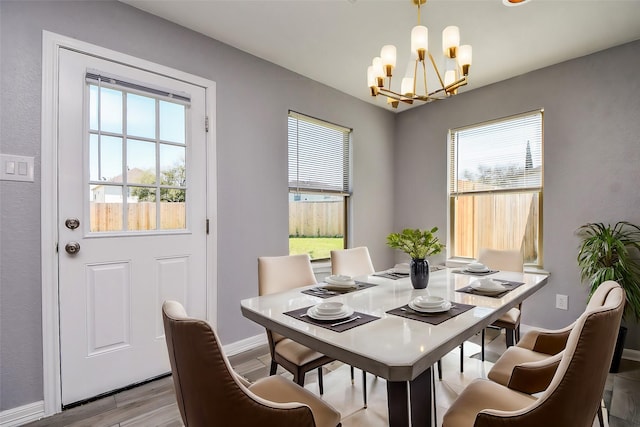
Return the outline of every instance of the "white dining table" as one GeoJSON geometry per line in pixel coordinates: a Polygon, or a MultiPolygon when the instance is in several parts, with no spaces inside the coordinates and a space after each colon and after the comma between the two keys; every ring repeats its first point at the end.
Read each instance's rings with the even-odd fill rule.
{"type": "Polygon", "coordinates": [[[467,286],[480,277],[453,272],[461,270],[448,268],[431,272],[428,287],[420,290],[414,289],[408,277],[395,280],[374,275],[356,277],[357,281],[378,285],[325,299],[300,292],[317,285],[241,300],[241,309],[243,316],[263,326],[331,357],[385,379],[387,384],[389,423],[390,427],[430,426],[432,415],[431,367],[437,361],[531,295],[547,283],[547,275],[501,271],[486,277],[525,283],[500,297],[494,297],[455,291],[467,286]],[[375,320],[342,332],[336,332],[284,314],[290,311],[314,305],[326,301],[340,301],[358,312],[380,317],[375,320]],[[471,309],[436,325],[387,313],[404,305],[421,295],[435,295],[455,303],[474,305],[471,309]]]}

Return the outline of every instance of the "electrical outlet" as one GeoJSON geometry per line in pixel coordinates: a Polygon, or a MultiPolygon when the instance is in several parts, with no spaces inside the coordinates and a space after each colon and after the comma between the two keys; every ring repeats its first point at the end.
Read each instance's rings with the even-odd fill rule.
{"type": "Polygon", "coordinates": [[[568,295],[556,294],[556,308],[559,309],[564,310],[568,310],[568,295]]]}

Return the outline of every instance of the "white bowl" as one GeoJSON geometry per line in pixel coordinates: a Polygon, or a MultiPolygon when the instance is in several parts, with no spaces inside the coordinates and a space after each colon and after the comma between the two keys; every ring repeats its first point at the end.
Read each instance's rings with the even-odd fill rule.
{"type": "Polygon", "coordinates": [[[485,265],[481,263],[476,262],[472,262],[467,265],[467,269],[470,271],[484,271],[488,270],[488,267],[485,265]]]}
{"type": "Polygon", "coordinates": [[[410,267],[408,263],[400,263],[395,265],[392,269],[393,273],[404,274],[410,274],[410,267]]]}
{"type": "Polygon", "coordinates": [[[415,306],[422,308],[435,308],[440,307],[446,302],[443,298],[436,296],[420,296],[415,298],[412,302],[415,306]]]}
{"type": "Polygon", "coordinates": [[[474,281],[471,285],[472,288],[480,290],[497,291],[502,291],[506,289],[503,285],[490,278],[483,278],[474,281]]]}
{"type": "Polygon", "coordinates": [[[344,304],[340,302],[323,302],[315,306],[316,312],[320,314],[334,314],[342,312],[344,308],[344,304]]]}
{"type": "Polygon", "coordinates": [[[350,276],[346,275],[332,275],[328,277],[331,280],[335,282],[352,282],[353,280],[354,279],[350,276]]]}

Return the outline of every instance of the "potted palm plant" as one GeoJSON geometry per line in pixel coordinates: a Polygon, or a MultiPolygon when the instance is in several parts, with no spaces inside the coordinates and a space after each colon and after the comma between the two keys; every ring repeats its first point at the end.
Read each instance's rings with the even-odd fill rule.
{"type": "MultiPolygon", "coordinates": [[[[633,320],[637,322],[640,318],[640,227],[625,221],[619,221],[614,225],[599,223],[588,223],[580,227],[577,232],[582,238],[577,257],[582,283],[586,282],[590,288],[590,297],[600,284],[608,280],[615,280],[626,292],[626,303],[624,315],[625,321],[633,320]]],[[[617,372],[622,354],[627,327],[621,326],[610,372],[617,372]]]]}
{"type": "Polygon", "coordinates": [[[413,287],[417,289],[423,289],[427,287],[429,279],[429,264],[426,257],[440,253],[445,246],[439,240],[435,235],[439,228],[435,227],[430,230],[411,229],[409,228],[405,229],[400,233],[392,233],[387,236],[387,244],[392,248],[401,250],[410,256],[411,260],[410,265],[410,276],[413,287]]]}

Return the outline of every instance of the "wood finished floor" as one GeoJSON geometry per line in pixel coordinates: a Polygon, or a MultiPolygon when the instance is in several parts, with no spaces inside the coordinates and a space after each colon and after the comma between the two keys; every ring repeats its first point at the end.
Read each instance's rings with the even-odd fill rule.
{"type": "MultiPolygon", "coordinates": [[[[80,406],[66,410],[59,414],[28,424],[29,427],[89,426],[94,427],[166,426],[174,427],[183,426],[177,406],[171,377],[166,377],[132,389],[80,406]]],[[[342,427],[387,427],[386,385],[383,379],[367,375],[368,408],[363,408],[361,372],[357,369],[355,385],[351,384],[348,366],[336,361],[324,368],[324,399],[332,404],[342,415],[342,427]]],[[[476,357],[480,347],[472,342],[465,343],[464,373],[459,372],[459,354],[456,350],[443,358],[443,381],[436,381],[436,390],[438,425],[441,425],[442,417],[448,407],[469,382],[475,378],[484,377],[504,349],[504,335],[488,333],[486,345],[486,361],[482,362],[476,357]]],[[[614,399],[615,404],[613,409],[627,420],[610,415],[609,427],[640,427],[638,416],[640,405],[640,382],[633,379],[640,378],[640,363],[623,360],[620,375],[610,375],[605,388],[605,402],[609,409],[612,396],[616,392],[623,397],[614,399]],[[614,385],[619,388],[614,391],[614,385]]],[[[230,361],[237,372],[252,381],[267,375],[270,361],[268,350],[265,346],[231,357],[230,361]]],[[[304,387],[318,394],[316,373],[308,373],[304,387]]],[[[280,370],[281,375],[291,378],[290,373],[280,370]]],[[[479,342],[479,337],[475,337],[475,342],[479,342]]]]}

